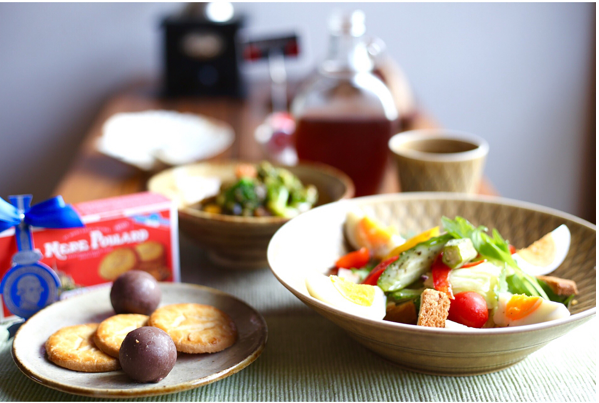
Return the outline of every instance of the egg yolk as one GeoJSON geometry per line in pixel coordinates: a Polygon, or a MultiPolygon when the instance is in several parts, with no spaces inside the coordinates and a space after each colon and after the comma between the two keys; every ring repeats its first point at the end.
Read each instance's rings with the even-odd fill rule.
{"type": "Polygon", "coordinates": [[[508,318],[512,320],[517,320],[525,318],[539,308],[542,303],[542,299],[539,297],[532,297],[521,295],[513,295],[509,301],[506,305],[506,311],[505,313],[508,318]]]}
{"type": "Polygon", "coordinates": [[[518,255],[523,259],[529,263],[536,266],[542,267],[550,265],[555,259],[557,252],[557,248],[551,232],[538,240],[528,247],[519,251],[518,250],[518,255]]]}
{"type": "Polygon", "coordinates": [[[358,236],[359,242],[363,245],[373,245],[371,246],[387,245],[390,241],[392,237],[392,233],[390,231],[383,228],[375,221],[369,217],[365,215],[360,221],[358,225],[358,236]]]}
{"type": "Polygon", "coordinates": [[[373,286],[361,284],[355,284],[337,276],[331,275],[330,278],[334,286],[341,295],[353,303],[362,306],[371,306],[374,300],[375,294],[375,289],[373,286]]]}

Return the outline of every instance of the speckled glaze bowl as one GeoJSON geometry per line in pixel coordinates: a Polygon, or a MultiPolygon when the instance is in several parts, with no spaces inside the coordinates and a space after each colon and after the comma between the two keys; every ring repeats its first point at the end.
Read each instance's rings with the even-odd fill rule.
{"type": "Polygon", "coordinates": [[[489,149],[488,143],[480,137],[466,133],[441,129],[429,129],[403,132],[392,137],[389,142],[389,147],[393,154],[396,162],[402,192],[442,191],[474,194],[477,190],[482,176],[485,162],[489,149]]]}
{"type": "Polygon", "coordinates": [[[505,199],[447,193],[415,193],[366,197],[335,203],[312,210],[288,223],[277,232],[269,245],[268,258],[271,269],[279,281],[303,302],[347,331],[350,336],[374,352],[410,370],[439,375],[474,375],[497,371],[517,363],[552,340],[563,335],[590,319],[596,312],[596,229],[594,225],[571,215],[537,205],[505,199]],[[575,280],[578,286],[577,304],[572,306],[570,317],[540,324],[507,328],[453,330],[421,327],[379,320],[369,320],[342,311],[309,296],[305,284],[305,276],[311,271],[326,272],[341,255],[348,252],[343,233],[343,225],[350,205],[357,205],[387,225],[393,225],[403,233],[417,233],[440,224],[442,216],[463,216],[474,224],[497,228],[504,237],[517,247],[527,246],[561,224],[568,225],[572,236],[570,249],[565,261],[553,274],[559,277],[575,280]]]}
{"type": "MultiPolygon", "coordinates": [[[[289,220],[281,217],[242,217],[209,213],[197,209],[197,201],[216,194],[221,182],[235,180],[234,170],[240,161],[228,161],[226,162],[209,162],[182,166],[164,171],[148,180],[148,189],[166,196],[177,202],[179,209],[179,227],[183,233],[207,251],[211,260],[220,266],[230,269],[258,269],[267,267],[266,252],[269,241],[276,231],[289,220]],[[194,187],[194,193],[188,198],[181,192],[182,187],[194,187]]],[[[305,184],[313,184],[318,190],[319,196],[317,206],[353,197],[354,187],[350,178],[340,171],[326,165],[313,163],[303,164],[287,168],[305,184]]]]}

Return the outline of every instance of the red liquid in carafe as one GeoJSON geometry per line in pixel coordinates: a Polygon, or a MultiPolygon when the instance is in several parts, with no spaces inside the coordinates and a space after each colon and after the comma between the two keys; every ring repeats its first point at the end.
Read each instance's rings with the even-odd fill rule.
{"type": "Polygon", "coordinates": [[[346,117],[337,119],[314,117],[302,117],[298,122],[295,133],[296,149],[300,160],[315,161],[324,163],[337,168],[344,172],[353,180],[356,192],[355,196],[361,196],[374,194],[378,191],[385,172],[388,154],[388,142],[396,127],[395,123],[382,117],[370,118],[358,118],[346,117]]]}

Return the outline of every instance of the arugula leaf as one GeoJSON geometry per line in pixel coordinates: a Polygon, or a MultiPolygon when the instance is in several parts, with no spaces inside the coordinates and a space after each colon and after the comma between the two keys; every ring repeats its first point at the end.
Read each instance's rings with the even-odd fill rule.
{"type": "Polygon", "coordinates": [[[419,298],[424,290],[424,288],[414,289],[405,289],[394,291],[387,296],[392,299],[396,302],[402,302],[408,300],[413,300],[419,298]]]}
{"type": "Polygon", "coordinates": [[[364,280],[370,273],[374,266],[367,265],[366,267],[360,269],[352,268],[351,271],[353,274],[357,274],[359,277],[359,281],[361,284],[364,280]]]}
{"type": "Polygon", "coordinates": [[[392,301],[397,304],[401,304],[409,301],[413,301],[415,305],[417,313],[420,308],[421,299],[421,295],[425,288],[420,288],[418,289],[404,289],[393,292],[388,295],[388,301],[392,301]]]}
{"type": "Polygon", "coordinates": [[[444,216],[442,219],[442,223],[445,230],[449,233],[455,238],[471,238],[472,231],[479,230],[484,232],[488,231],[486,227],[482,226],[475,228],[470,222],[463,218],[458,216],[453,220],[450,219],[444,216]]]}
{"type": "Polygon", "coordinates": [[[446,217],[442,217],[442,221],[444,229],[455,238],[470,238],[479,254],[489,260],[499,262],[505,263],[513,269],[514,273],[506,278],[508,288],[512,293],[543,297],[545,299],[550,299],[542,287],[541,287],[536,278],[522,271],[513,259],[509,250],[509,244],[500,234],[495,228],[492,232],[492,237],[487,234],[488,228],[483,226],[475,227],[467,220],[462,217],[457,216],[454,221],[446,217]]]}

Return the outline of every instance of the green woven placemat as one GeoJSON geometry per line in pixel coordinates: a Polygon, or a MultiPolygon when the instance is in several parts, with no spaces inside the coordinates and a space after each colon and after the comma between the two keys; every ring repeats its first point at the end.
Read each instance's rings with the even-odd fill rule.
{"type": "MultiPolygon", "coordinates": [[[[596,337],[597,319],[592,320],[536,352],[520,363],[498,373],[469,377],[438,377],[408,372],[376,356],[349,337],[338,327],[306,307],[281,285],[267,269],[253,272],[215,271],[199,251],[182,241],[183,281],[201,284],[217,288],[237,296],[253,306],[263,314],[269,327],[269,339],[265,351],[259,359],[244,370],[221,381],[186,392],[137,400],[180,401],[596,401],[596,337]]],[[[0,401],[25,400],[45,401],[92,400],[44,388],[22,375],[12,361],[10,350],[12,341],[0,343],[0,401]]]]}

